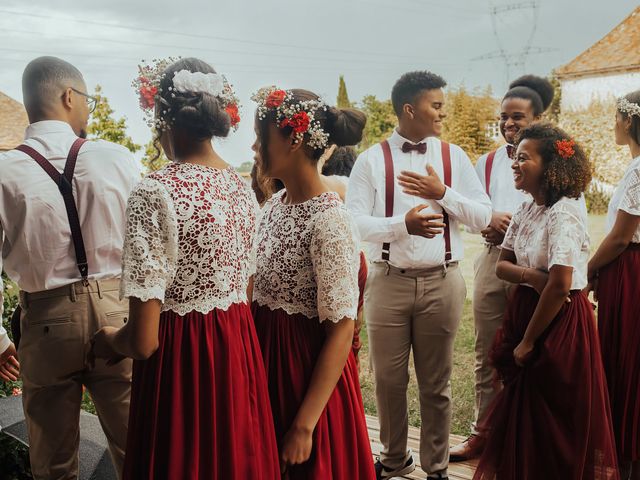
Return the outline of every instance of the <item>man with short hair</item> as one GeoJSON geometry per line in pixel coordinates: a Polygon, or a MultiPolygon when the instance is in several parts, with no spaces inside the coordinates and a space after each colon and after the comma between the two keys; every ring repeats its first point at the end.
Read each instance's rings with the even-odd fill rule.
{"type": "Polygon", "coordinates": [[[127,148],[101,140],[84,143],[89,115],[96,101],[89,95],[82,75],[73,65],[54,57],[39,57],[28,64],[23,75],[23,96],[30,123],[22,146],[0,155],[1,174],[0,179],[0,236],[3,240],[0,264],[20,288],[21,334],[17,362],[15,349],[4,331],[0,331],[0,376],[23,374],[23,403],[28,430],[32,473],[35,479],[75,479],[78,474],[79,415],[84,385],[92,397],[117,470],[121,474],[126,443],[131,377],[131,360],[125,360],[111,367],[98,359],[93,369],[87,362],[91,336],[104,325],[121,326],[128,316],[128,302],[119,300],[119,282],[125,222],[125,208],[129,193],[140,178],[140,169],[127,148]]]}
{"type": "Polygon", "coordinates": [[[407,448],[408,426],[407,394],[409,353],[412,349],[420,394],[421,421],[420,458],[428,479],[447,479],[451,410],[450,380],[454,339],[461,318],[466,292],[465,283],[458,266],[464,251],[460,230],[461,224],[477,229],[485,228],[491,217],[491,204],[480,183],[468,157],[460,147],[440,141],[444,111],[444,79],[430,72],[418,71],[404,74],[393,87],[392,102],[400,125],[387,140],[368,149],[359,156],[351,173],[346,203],[353,214],[363,240],[373,244],[369,257],[372,263],[366,286],[365,309],[371,359],[376,383],[376,396],[383,448],[376,469],[378,479],[404,475],[415,469],[415,463],[407,448]]]}

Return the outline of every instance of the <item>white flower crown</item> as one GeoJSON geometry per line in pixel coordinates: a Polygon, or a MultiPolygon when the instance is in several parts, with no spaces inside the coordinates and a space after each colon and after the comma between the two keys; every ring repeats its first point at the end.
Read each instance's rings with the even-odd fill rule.
{"type": "Polygon", "coordinates": [[[309,137],[307,145],[315,149],[323,149],[329,147],[329,133],[324,131],[320,122],[314,117],[319,110],[326,111],[328,107],[321,99],[315,100],[296,101],[291,91],[279,89],[274,86],[260,88],[251,98],[258,106],[257,110],[259,120],[266,118],[268,111],[273,109],[276,119],[276,125],[281,128],[291,127],[295,135],[295,143],[302,142],[306,133],[309,137]]]}
{"type": "Polygon", "coordinates": [[[635,103],[631,102],[624,97],[619,97],[616,104],[618,111],[619,111],[628,115],[633,116],[640,116],[640,105],[635,103]]]}

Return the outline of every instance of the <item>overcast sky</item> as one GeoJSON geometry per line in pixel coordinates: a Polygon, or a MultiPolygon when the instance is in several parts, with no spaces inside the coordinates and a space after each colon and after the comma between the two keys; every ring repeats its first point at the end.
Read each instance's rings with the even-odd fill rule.
{"type": "Polygon", "coordinates": [[[41,55],[55,55],[71,62],[83,72],[90,90],[99,83],[118,116],[127,116],[130,134],[137,143],[146,143],[151,135],[137,106],[137,97],[130,85],[141,59],[170,56],[197,56],[209,62],[233,83],[243,105],[241,129],[218,145],[227,162],[237,165],[252,159],[253,117],[254,107],[248,97],[261,86],[275,84],[286,88],[303,87],[322,95],[331,103],[335,102],[339,75],[344,74],[351,100],[359,101],[366,93],[388,99],[393,82],[405,71],[427,68],[445,77],[452,87],[463,83],[470,88],[491,85],[496,96],[503,93],[509,79],[526,72],[547,75],[552,69],[566,63],[605,35],[638,5],[637,0],[366,0],[324,0],[320,1],[256,0],[209,1],[181,0],[112,0],[105,2],[70,0],[0,0],[0,91],[21,101],[20,74],[29,60],[41,55]],[[502,50],[514,64],[508,65],[496,54],[502,50]],[[530,45],[530,55],[520,53],[530,45]],[[516,64],[525,57],[524,65],[516,64]]]}

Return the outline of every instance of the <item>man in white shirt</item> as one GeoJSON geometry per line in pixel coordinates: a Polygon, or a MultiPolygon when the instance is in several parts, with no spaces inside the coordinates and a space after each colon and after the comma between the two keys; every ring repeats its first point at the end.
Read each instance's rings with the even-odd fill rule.
{"type": "MultiPolygon", "coordinates": [[[[18,353],[23,384],[23,403],[28,429],[32,472],[35,479],[72,479],[78,476],[79,414],[84,385],[91,395],[107,438],[117,471],[121,473],[126,439],[131,379],[131,363],[127,360],[111,367],[97,360],[93,369],[87,361],[91,336],[104,325],[121,326],[128,316],[128,302],[119,300],[119,282],[127,197],[140,177],[140,169],[127,148],[103,141],[80,142],[85,137],[89,114],[96,101],[89,95],[81,73],[69,63],[54,57],[41,57],[28,64],[23,75],[23,96],[30,123],[22,146],[0,155],[0,236],[3,240],[0,264],[20,288],[21,336],[18,353]],[[72,191],[81,234],[71,234],[72,215],[61,194],[65,188],[72,191]],[[77,151],[76,144],[79,148],[75,170],[65,187],[60,174],[77,151]],[[79,249],[84,251],[86,262],[81,261],[79,249]],[[75,243],[79,237],[84,242],[81,248],[75,243]],[[45,171],[47,161],[54,171],[45,171]],[[57,185],[50,175],[59,177],[57,185]]],[[[0,364],[17,366],[14,348],[3,329],[0,333],[0,364]]]]}
{"type": "Polygon", "coordinates": [[[354,217],[364,241],[371,243],[370,256],[372,263],[366,287],[365,310],[371,359],[376,382],[376,396],[383,448],[376,469],[378,479],[408,474],[416,468],[407,446],[408,426],[407,395],[409,353],[413,350],[417,380],[419,385],[422,427],[420,445],[421,465],[431,479],[447,479],[448,451],[451,410],[450,378],[454,338],[461,318],[466,289],[458,264],[464,251],[460,230],[461,223],[477,230],[489,224],[491,213],[490,203],[466,154],[458,146],[445,144],[438,139],[442,129],[445,80],[431,72],[418,71],[404,74],[393,87],[392,102],[400,124],[389,139],[368,149],[359,156],[351,173],[346,203],[354,217]]]}

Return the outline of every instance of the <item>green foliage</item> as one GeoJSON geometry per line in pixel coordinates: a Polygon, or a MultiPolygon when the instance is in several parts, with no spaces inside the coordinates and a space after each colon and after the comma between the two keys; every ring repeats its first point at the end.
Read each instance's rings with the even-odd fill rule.
{"type": "Polygon", "coordinates": [[[141,146],[134,143],[131,137],[126,134],[127,127],[125,117],[115,120],[113,116],[114,111],[109,104],[108,99],[102,95],[102,89],[100,85],[97,85],[94,94],[98,99],[97,107],[91,115],[91,122],[89,123],[87,131],[90,138],[102,139],[125,146],[133,153],[140,150],[141,146]]]}
{"type": "Polygon", "coordinates": [[[548,110],[544,116],[550,121],[557,124],[559,122],[561,111],[561,105],[562,91],[560,82],[554,70],[552,72],[550,79],[549,79],[554,89],[554,97],[550,106],[548,110]]]}
{"type": "Polygon", "coordinates": [[[340,75],[339,80],[339,87],[337,99],[337,103],[336,104],[338,108],[351,108],[352,104],[350,101],[348,96],[346,84],[342,75],[340,75]]]}
{"type": "Polygon", "coordinates": [[[250,173],[253,167],[254,163],[255,162],[250,161],[246,161],[241,164],[236,170],[240,173],[250,173]]]}
{"type": "Polygon", "coordinates": [[[159,170],[171,162],[165,155],[154,133],[154,136],[145,146],[145,154],[142,159],[141,162],[146,169],[148,173],[159,170]]]}
{"type": "Polygon", "coordinates": [[[611,195],[605,192],[604,189],[596,184],[592,183],[584,194],[587,208],[587,211],[592,214],[606,214],[608,210],[608,205],[611,198],[611,195]]]}
{"type": "Polygon", "coordinates": [[[360,144],[358,150],[363,151],[375,144],[380,142],[391,135],[397,124],[397,118],[390,100],[379,101],[374,95],[367,95],[362,99],[362,104],[358,106],[367,116],[367,122],[364,131],[363,138],[360,144]]]}

